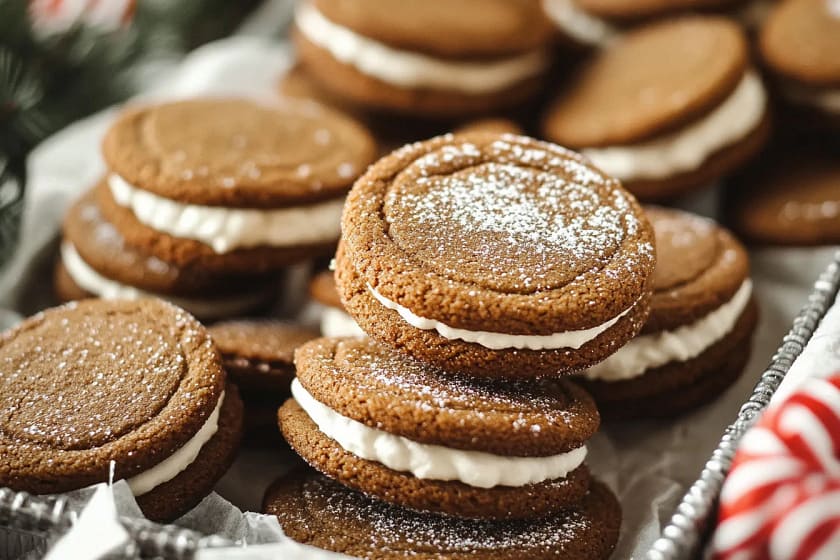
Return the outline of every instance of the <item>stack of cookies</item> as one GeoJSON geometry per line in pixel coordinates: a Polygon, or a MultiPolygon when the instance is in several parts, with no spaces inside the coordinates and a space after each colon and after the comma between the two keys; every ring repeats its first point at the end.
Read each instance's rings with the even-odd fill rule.
{"type": "Polygon", "coordinates": [[[370,338],[320,338],[302,345],[295,354],[298,377],[292,384],[292,397],[277,415],[286,440],[318,473],[303,469],[276,482],[266,493],[265,511],[277,515],[285,533],[298,541],[365,558],[395,558],[410,553],[420,558],[459,558],[477,554],[495,558],[552,557],[599,560],[609,556],[618,538],[621,514],[616,497],[586,469],[586,443],[599,427],[600,417],[591,396],[563,376],[606,359],[640,331],[648,316],[655,260],[653,231],[638,203],[621,186],[582,157],[551,144],[508,134],[473,133],[443,136],[404,147],[374,164],[352,189],[342,219],[343,236],[336,256],[336,281],[342,304],[370,338]]]}
{"type": "Polygon", "coordinates": [[[277,276],[286,266],[333,252],[340,233],[340,216],[346,191],[375,156],[376,149],[369,132],[358,123],[334,111],[311,103],[273,102],[269,104],[243,99],[197,99],[129,109],[117,118],[105,137],[102,150],[109,171],[99,184],[72,207],[64,222],[61,258],[54,277],[57,296],[64,301],[94,296],[128,299],[151,295],[168,298],[203,319],[214,319],[266,308],[277,292],[277,276]]]}

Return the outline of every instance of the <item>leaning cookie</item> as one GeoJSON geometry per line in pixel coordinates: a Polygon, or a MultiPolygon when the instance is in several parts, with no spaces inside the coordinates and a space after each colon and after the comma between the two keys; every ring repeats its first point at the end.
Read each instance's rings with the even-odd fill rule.
{"type": "Polygon", "coordinates": [[[70,208],[63,223],[63,236],[54,276],[54,288],[58,299],[63,302],[96,297],[111,299],[134,299],[156,297],[166,299],[203,320],[211,320],[261,311],[269,307],[278,290],[279,280],[275,275],[254,275],[212,274],[205,270],[168,264],[127,244],[117,228],[103,217],[98,207],[93,193],[87,193],[70,208]]]}
{"type": "Polygon", "coordinates": [[[637,201],[616,182],[580,156],[554,145],[520,136],[476,133],[441,137],[408,146],[377,162],[353,187],[343,214],[343,237],[336,256],[336,282],[346,310],[369,336],[441,369],[487,377],[533,377],[564,374],[587,367],[609,356],[639,331],[647,316],[655,256],[652,230],[637,201]]]}
{"type": "Polygon", "coordinates": [[[370,109],[440,117],[449,117],[489,111],[521,102],[535,93],[549,65],[548,47],[552,36],[551,25],[543,14],[538,0],[509,1],[505,0],[429,0],[407,4],[396,4],[381,0],[359,0],[349,3],[332,0],[309,0],[299,4],[296,14],[294,38],[302,64],[321,87],[334,95],[370,109]]]}
{"type": "Polygon", "coordinates": [[[257,273],[331,253],[340,234],[339,221],[344,195],[354,180],[375,157],[376,149],[369,132],[355,121],[335,111],[313,103],[289,100],[260,103],[252,100],[207,98],[145,106],[125,111],[110,128],[103,142],[103,154],[110,171],[97,190],[97,202],[105,218],[117,227],[127,243],[167,263],[215,272],[257,273]]]}
{"type": "Polygon", "coordinates": [[[245,407],[245,437],[247,443],[272,443],[279,438],[276,420],[276,410],[289,395],[290,385],[295,375],[293,356],[295,349],[308,341],[317,337],[318,333],[298,325],[273,320],[233,320],[212,325],[208,330],[222,356],[222,360],[229,377],[239,388],[245,407]]]}
{"type": "Polygon", "coordinates": [[[753,27],[760,18],[760,5],[768,4],[767,0],[672,0],[543,0],[543,6],[546,13],[565,37],[581,45],[596,47],[605,47],[625,33],[651,20],[670,18],[698,11],[712,11],[728,13],[749,27],[753,27]]]}
{"type": "Polygon", "coordinates": [[[18,412],[0,418],[0,443],[4,458],[0,473],[0,485],[34,493],[62,493],[103,481],[125,479],[146,517],[158,521],[171,521],[189,510],[206,496],[234,459],[242,428],[242,405],[235,387],[228,384],[218,354],[206,330],[185,311],[159,300],[149,299],[134,302],[93,300],[70,304],[40,313],[0,336],[0,359],[4,364],[4,375],[0,377],[0,408],[18,412]]]}
{"type": "Polygon", "coordinates": [[[395,560],[409,557],[421,560],[466,560],[480,558],[491,560],[558,558],[569,560],[607,560],[614,548],[619,535],[621,512],[617,499],[604,485],[596,482],[579,504],[554,515],[539,520],[497,521],[467,520],[415,512],[370,499],[308,469],[301,468],[276,481],[266,492],[263,509],[267,514],[276,516],[285,534],[297,541],[323,549],[372,560],[395,560]]]}
{"type": "Polygon", "coordinates": [[[294,355],[299,377],[292,383],[292,396],[279,411],[280,428],[291,447],[316,469],[346,485],[377,498],[409,508],[468,518],[511,519],[541,517],[581,501],[589,486],[589,472],[584,465],[586,442],[598,429],[599,417],[592,398],[568,380],[512,381],[497,383],[452,375],[399,354],[368,339],[337,339],[321,338],[301,346],[294,355]]]}
{"type": "Polygon", "coordinates": [[[706,185],[743,165],[764,145],[769,133],[769,118],[767,98],[760,76],[750,65],[748,42],[739,27],[726,18],[694,16],[648,25],[625,35],[590,61],[559,95],[547,111],[543,123],[543,133],[549,140],[580,151],[605,172],[619,179],[626,188],[642,199],[660,199],[672,197],[706,185]]]}
{"type": "Polygon", "coordinates": [[[781,96],[796,110],[791,121],[796,126],[804,124],[818,128],[828,128],[840,129],[840,47],[840,17],[835,3],[824,0],[789,0],[775,4],[760,32],[759,49],[763,60],[773,75],[781,96]]]}
{"type": "Polygon", "coordinates": [[[648,206],[647,212],[655,230],[658,256],[650,316],[641,334],[604,361],[583,373],[583,383],[598,402],[600,412],[607,418],[662,417],[675,415],[714,399],[738,378],[746,364],[757,320],[757,307],[753,298],[747,251],[730,233],[708,220],[680,211],[648,206]]]}
{"type": "Polygon", "coordinates": [[[320,305],[320,330],[322,335],[328,337],[342,337],[365,336],[365,334],[354,320],[344,309],[337,291],[334,274],[332,271],[325,270],[315,275],[309,283],[309,293],[314,302],[320,305]]]}

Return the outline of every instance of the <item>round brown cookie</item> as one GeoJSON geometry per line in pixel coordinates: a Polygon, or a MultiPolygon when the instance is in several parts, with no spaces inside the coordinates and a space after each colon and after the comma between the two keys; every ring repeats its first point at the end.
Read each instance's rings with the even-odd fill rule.
{"type": "Polygon", "coordinates": [[[78,200],[66,214],[63,224],[64,239],[69,242],[87,265],[103,276],[117,282],[160,294],[208,299],[223,298],[228,295],[241,294],[245,286],[250,292],[265,291],[270,282],[278,282],[276,278],[262,277],[253,275],[210,274],[204,270],[193,268],[182,268],[168,263],[154,256],[150,256],[127,244],[124,237],[114,225],[104,218],[98,207],[94,191],[90,191],[78,200]]]}
{"type": "Polygon", "coordinates": [[[682,362],[673,362],[646,371],[641,377],[618,381],[607,381],[580,379],[583,385],[597,401],[601,414],[607,419],[663,418],[677,415],[713,400],[739,378],[750,357],[751,340],[757,324],[758,312],[756,302],[752,300],[739,318],[731,332],[695,358],[682,362]]]}
{"type": "Polygon", "coordinates": [[[92,294],[79,287],[68,273],[60,259],[56,261],[53,271],[53,288],[55,296],[60,303],[65,303],[97,297],[92,294]]]}
{"type": "Polygon", "coordinates": [[[628,33],[619,41],[599,54],[582,68],[580,73],[551,105],[543,124],[544,135],[551,140],[570,148],[599,147],[636,143],[679,128],[705,115],[730,95],[743,77],[749,60],[748,42],[737,24],[723,17],[692,16],[649,25],[628,33]]]}
{"type": "MultiPolygon", "coordinates": [[[[448,374],[365,339],[321,338],[300,346],[295,355],[301,386],[318,402],[346,418],[417,443],[511,457],[543,457],[565,453],[581,447],[598,430],[599,416],[590,397],[568,380],[552,379],[498,383],[448,374]]],[[[353,455],[323,433],[295,400],[290,400],[279,410],[279,423],[286,440],[312,466],[327,475],[368,494],[410,508],[469,518],[515,518],[544,516],[576,502],[586,493],[589,477],[585,466],[574,469],[566,477],[516,488],[498,485],[491,488],[474,487],[461,482],[423,479],[353,455]]]]}
{"type": "MultiPolygon", "coordinates": [[[[0,381],[0,446],[4,459],[0,472],[0,485],[36,493],[60,493],[109,479],[110,464],[114,463],[116,479],[131,478],[152,468],[181,448],[204,426],[218,404],[225,386],[225,376],[217,351],[205,329],[189,314],[160,300],[147,299],[133,302],[93,300],[66,305],[37,314],[0,336],[0,359],[5,365],[0,381]]],[[[173,496],[173,506],[181,507],[191,500],[200,501],[208,487],[204,477],[215,478],[216,470],[208,474],[193,473],[196,483],[168,486],[180,497],[173,496]]],[[[216,463],[232,452],[239,430],[237,426],[223,426],[220,421],[217,445],[207,451],[216,463]]],[[[238,400],[234,391],[224,416],[229,423],[235,421],[238,400]]]]}
{"type": "Polygon", "coordinates": [[[269,392],[288,395],[288,387],[295,374],[293,359],[295,349],[306,342],[319,336],[317,332],[298,325],[270,320],[236,320],[218,323],[207,328],[221,354],[224,366],[233,381],[246,391],[269,392]]]}
{"type": "Polygon", "coordinates": [[[753,243],[772,245],[795,245],[802,246],[840,244],[840,166],[837,153],[814,148],[805,150],[794,147],[788,147],[783,150],[773,152],[765,164],[739,177],[727,192],[725,210],[728,222],[739,235],[753,243]]]}
{"type": "Polygon", "coordinates": [[[598,430],[598,413],[589,395],[567,380],[554,378],[496,381],[451,374],[393,351],[368,339],[348,338],[320,338],[300,346],[295,353],[299,382],[316,400],[343,415],[366,425],[422,443],[509,456],[543,456],[563,453],[580,447],[598,430]]]}
{"type": "Polygon", "coordinates": [[[502,117],[488,117],[486,118],[476,119],[463,124],[454,130],[454,133],[458,134],[479,132],[523,134],[524,132],[521,126],[516,122],[510,119],[502,117]]]}
{"type": "Polygon", "coordinates": [[[775,5],[761,29],[759,47],[764,60],[773,71],[791,80],[817,87],[840,88],[840,16],[835,5],[830,0],[786,0],[775,5]]]}
{"type": "Polygon", "coordinates": [[[343,309],[341,301],[337,290],[334,273],[329,270],[325,270],[314,275],[309,284],[309,293],[312,299],[321,304],[334,308],[343,309]]]}
{"type": "Polygon", "coordinates": [[[398,49],[428,53],[446,58],[467,58],[508,54],[541,47],[549,43],[552,37],[552,26],[545,16],[539,0],[414,0],[394,4],[388,0],[360,0],[350,3],[339,0],[313,0],[314,4],[323,15],[337,24],[398,49]]]}
{"type": "Polygon", "coordinates": [[[388,560],[402,558],[466,560],[479,557],[491,560],[531,560],[560,557],[570,560],[604,560],[609,557],[618,539],[621,520],[621,509],[615,497],[604,485],[596,482],[579,506],[540,520],[514,521],[485,521],[463,520],[413,512],[370,499],[312,471],[300,469],[277,481],[268,489],[264,501],[264,512],[277,516],[284,532],[296,541],[332,551],[373,560],[388,560]]]}
{"type": "Polygon", "coordinates": [[[541,77],[528,78],[509,86],[488,93],[474,94],[451,90],[425,88],[419,89],[402,88],[363,73],[351,65],[339,61],[326,50],[312,42],[296,29],[293,33],[293,39],[301,62],[307,71],[330,95],[339,96],[366,110],[401,113],[438,118],[452,118],[470,114],[486,113],[517,105],[532,97],[539,90],[542,83],[541,77]]]}
{"type": "Polygon", "coordinates": [[[106,182],[102,181],[95,190],[97,204],[104,218],[117,227],[127,243],[139,251],[181,268],[191,268],[200,269],[213,274],[262,274],[318,256],[328,256],[335,252],[335,242],[280,247],[263,245],[258,247],[237,249],[224,253],[218,253],[210,246],[198,240],[175,237],[156,230],[141,223],[130,209],[117,204],[106,182]]]}
{"type": "MultiPolygon", "coordinates": [[[[551,144],[516,135],[475,134],[441,137],[408,146],[379,161],[354,185],[343,214],[343,239],[337,253],[337,286],[346,309],[370,336],[448,371],[495,377],[533,377],[570,372],[593,364],[607,357],[638,332],[646,318],[654,263],[653,232],[636,200],[582,157],[551,144]],[[392,308],[395,303],[444,330],[459,329],[446,338],[434,330],[414,327],[392,308]],[[557,345],[563,348],[517,349],[523,342],[539,347],[557,345]],[[466,341],[477,332],[485,332],[484,343],[466,341]],[[390,301],[388,308],[379,297],[390,301]]],[[[431,324],[413,319],[413,324],[431,324]]]]}
{"type": "Polygon", "coordinates": [[[646,205],[645,210],[655,231],[658,261],[654,276],[654,291],[650,304],[651,311],[645,326],[640,334],[644,335],[677,328],[695,322],[729,301],[749,277],[749,257],[745,248],[732,234],[712,221],[683,211],[646,205]]]}
{"type": "Polygon", "coordinates": [[[294,399],[290,399],[279,409],[279,420],[283,436],[293,449],[317,470],[347,486],[377,499],[416,510],[440,513],[456,517],[474,519],[518,519],[543,517],[580,502],[588,490],[590,479],[586,466],[580,466],[561,479],[532,484],[521,487],[497,486],[490,488],[477,488],[458,481],[443,481],[422,479],[390,469],[379,463],[362,459],[343,449],[338,443],[319,431],[318,427],[294,399]]]}
{"type": "Polygon", "coordinates": [[[214,487],[233,463],[243,435],[243,404],[235,385],[228,384],[225,389],[224,399],[220,410],[218,431],[202,448],[192,463],[172,479],[146,493],[135,498],[146,518],[162,523],[171,522],[186,513],[201,502],[203,498],[212,492],[214,487]]]}
{"type": "Polygon", "coordinates": [[[597,17],[621,21],[628,21],[659,17],[682,12],[714,10],[731,8],[744,3],[744,0],[571,0],[583,10],[592,15],[597,17]]]}
{"type": "Polygon", "coordinates": [[[109,130],[103,142],[103,155],[111,171],[135,187],[178,202],[201,205],[268,209],[295,206],[341,196],[376,155],[376,147],[368,131],[347,116],[316,103],[285,99],[262,103],[248,100],[207,98],[173,102],[130,109],[122,113],[109,130]]]}

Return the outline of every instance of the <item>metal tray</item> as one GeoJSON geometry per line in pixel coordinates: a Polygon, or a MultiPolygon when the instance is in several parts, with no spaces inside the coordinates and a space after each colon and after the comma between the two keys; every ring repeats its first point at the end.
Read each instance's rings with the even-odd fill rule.
{"type": "MultiPolygon", "coordinates": [[[[658,539],[646,554],[646,560],[681,560],[691,558],[700,552],[709,535],[722,483],[730,467],[740,439],[767,405],[793,362],[799,356],[838,294],[840,287],[840,251],[820,276],[812,292],[749,398],[742,406],[733,423],[729,425],[698,478],[687,492],[658,539]]],[[[68,500],[62,496],[35,496],[0,487],[0,558],[13,558],[46,552],[51,541],[71,526],[74,515],[68,500]]],[[[230,546],[234,543],[218,536],[207,536],[175,526],[165,526],[138,519],[122,518],[122,522],[134,541],[112,558],[157,558],[169,560],[187,560],[193,558],[198,549],[230,546]]]]}

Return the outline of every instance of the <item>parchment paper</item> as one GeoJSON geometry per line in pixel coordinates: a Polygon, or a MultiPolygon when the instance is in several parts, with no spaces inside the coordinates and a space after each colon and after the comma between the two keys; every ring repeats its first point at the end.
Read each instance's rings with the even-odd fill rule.
{"type": "MultiPolygon", "coordinates": [[[[592,442],[588,465],[617,492],[623,504],[625,520],[615,559],[641,558],[717,443],[725,426],[733,419],[789,327],[792,319],[804,302],[815,278],[828,262],[834,250],[772,249],[754,252],[754,282],[761,308],[761,320],[754,342],[752,357],[743,378],[712,405],[672,422],[607,425],[592,442]]],[[[34,151],[28,165],[29,178],[23,218],[22,243],[13,261],[0,273],[0,306],[27,314],[50,304],[50,276],[60,219],[71,201],[92,185],[105,169],[99,155],[99,142],[115,112],[105,111],[63,130],[34,151]]],[[[288,450],[243,451],[234,466],[217,486],[217,491],[178,523],[206,533],[218,533],[247,546],[234,556],[231,550],[202,552],[198,558],[337,558],[287,541],[273,518],[241,511],[258,511],[264,489],[293,462],[288,450]]],[[[256,95],[272,94],[277,79],[291,62],[287,46],[256,37],[236,37],[205,46],[171,69],[159,69],[146,97],[178,97],[204,93],[256,95]]],[[[714,193],[685,200],[680,205],[707,214],[715,209],[714,193]]],[[[119,489],[124,483],[115,484],[121,511],[133,511],[131,494],[119,489]]],[[[93,530],[88,539],[104,538],[93,530]]],[[[833,333],[840,332],[837,320],[833,333]]]]}

